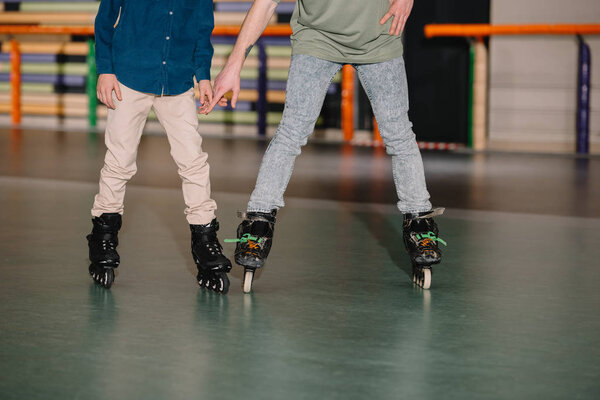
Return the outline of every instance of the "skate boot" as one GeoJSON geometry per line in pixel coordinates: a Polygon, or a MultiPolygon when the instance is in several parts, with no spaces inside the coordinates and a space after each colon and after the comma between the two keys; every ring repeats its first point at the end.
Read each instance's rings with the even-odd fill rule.
{"type": "Polygon", "coordinates": [[[122,221],[121,215],[117,213],[104,213],[99,217],[92,218],[93,226],[92,232],[87,237],[89,249],[89,258],[91,262],[89,272],[95,282],[106,288],[110,288],[114,280],[114,268],[118,268],[120,261],[120,257],[116,250],[118,243],[118,232],[121,227],[122,221]]]}
{"type": "Polygon", "coordinates": [[[431,285],[432,266],[441,262],[441,251],[438,246],[438,242],[446,246],[446,242],[437,236],[439,233],[437,225],[432,217],[443,214],[445,208],[437,208],[427,212],[404,214],[403,229],[403,233],[404,243],[411,260],[413,269],[413,282],[424,289],[429,289],[431,285]]]}
{"type": "Polygon", "coordinates": [[[231,262],[222,254],[222,247],[217,238],[217,232],[220,226],[215,218],[209,224],[203,225],[190,225],[191,235],[191,251],[198,270],[197,281],[200,286],[216,292],[224,294],[228,292],[230,283],[227,274],[231,269],[231,262]]]}
{"type": "Polygon", "coordinates": [[[273,209],[270,213],[256,212],[238,213],[238,216],[244,219],[238,227],[237,232],[237,239],[229,240],[225,242],[236,242],[235,257],[235,262],[244,267],[245,271],[243,281],[243,292],[248,294],[251,290],[255,271],[259,268],[263,267],[271,248],[273,236],[277,210],[273,209]]]}

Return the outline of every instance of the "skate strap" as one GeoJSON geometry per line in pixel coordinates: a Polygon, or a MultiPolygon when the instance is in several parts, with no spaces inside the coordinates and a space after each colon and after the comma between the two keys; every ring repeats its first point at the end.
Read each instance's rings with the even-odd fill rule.
{"type": "Polygon", "coordinates": [[[420,233],[415,235],[418,241],[419,240],[426,239],[430,239],[436,242],[438,242],[444,245],[445,246],[447,246],[447,243],[442,239],[436,236],[434,232],[428,231],[430,232],[424,233],[420,233]]]}
{"type": "Polygon", "coordinates": [[[239,242],[242,243],[246,243],[249,241],[254,241],[260,243],[263,241],[263,238],[259,238],[254,236],[252,236],[248,233],[244,234],[242,237],[235,239],[224,239],[224,242],[229,243],[235,243],[239,242]]]}
{"type": "Polygon", "coordinates": [[[254,222],[258,221],[259,222],[266,222],[270,224],[274,224],[275,220],[270,220],[264,217],[259,216],[255,215],[250,216],[249,217],[247,212],[237,211],[237,216],[242,219],[247,220],[254,222]]]}
{"type": "Polygon", "coordinates": [[[445,209],[444,207],[439,207],[432,210],[432,211],[427,214],[420,216],[416,219],[420,219],[431,218],[433,217],[442,215],[444,213],[445,209]]]}
{"type": "Polygon", "coordinates": [[[116,231],[114,232],[104,232],[92,233],[90,237],[94,240],[97,240],[111,242],[117,242],[117,233],[116,231]]]}

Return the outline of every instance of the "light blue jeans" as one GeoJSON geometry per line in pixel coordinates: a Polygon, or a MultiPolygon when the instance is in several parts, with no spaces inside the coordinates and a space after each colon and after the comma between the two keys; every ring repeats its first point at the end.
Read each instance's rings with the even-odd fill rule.
{"type": "MultiPolygon", "coordinates": [[[[288,78],[285,107],[281,122],[263,157],[255,187],[248,204],[248,211],[268,212],[273,209],[278,209],[284,206],[283,196],[293,170],[296,157],[301,153],[301,147],[306,144],[320,113],[327,90],[333,78],[343,65],[306,55],[293,55],[288,78]]],[[[359,64],[353,65],[372,105],[387,152],[392,158],[393,176],[399,200],[397,206],[402,213],[428,211],[432,209],[426,186],[423,165],[420,153],[408,114],[408,88],[403,58],[399,57],[390,61],[371,64],[359,64]]]]}

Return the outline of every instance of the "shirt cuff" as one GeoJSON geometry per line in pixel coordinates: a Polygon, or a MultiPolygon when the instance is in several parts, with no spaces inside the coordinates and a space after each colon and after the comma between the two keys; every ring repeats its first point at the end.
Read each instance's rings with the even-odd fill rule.
{"type": "Polygon", "coordinates": [[[96,67],[97,74],[114,74],[114,70],[112,64],[113,63],[107,64],[101,63],[103,64],[97,64],[96,67]]]}
{"type": "Polygon", "coordinates": [[[210,80],[210,67],[201,67],[197,69],[196,68],[195,75],[196,79],[199,83],[202,80],[210,80]]]}

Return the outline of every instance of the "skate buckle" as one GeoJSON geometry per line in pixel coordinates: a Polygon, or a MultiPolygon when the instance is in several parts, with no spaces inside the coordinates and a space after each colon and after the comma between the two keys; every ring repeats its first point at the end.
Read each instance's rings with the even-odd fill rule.
{"type": "Polygon", "coordinates": [[[417,219],[421,219],[432,218],[434,217],[443,215],[445,208],[443,207],[438,207],[432,210],[428,213],[418,217],[417,219]]]}

